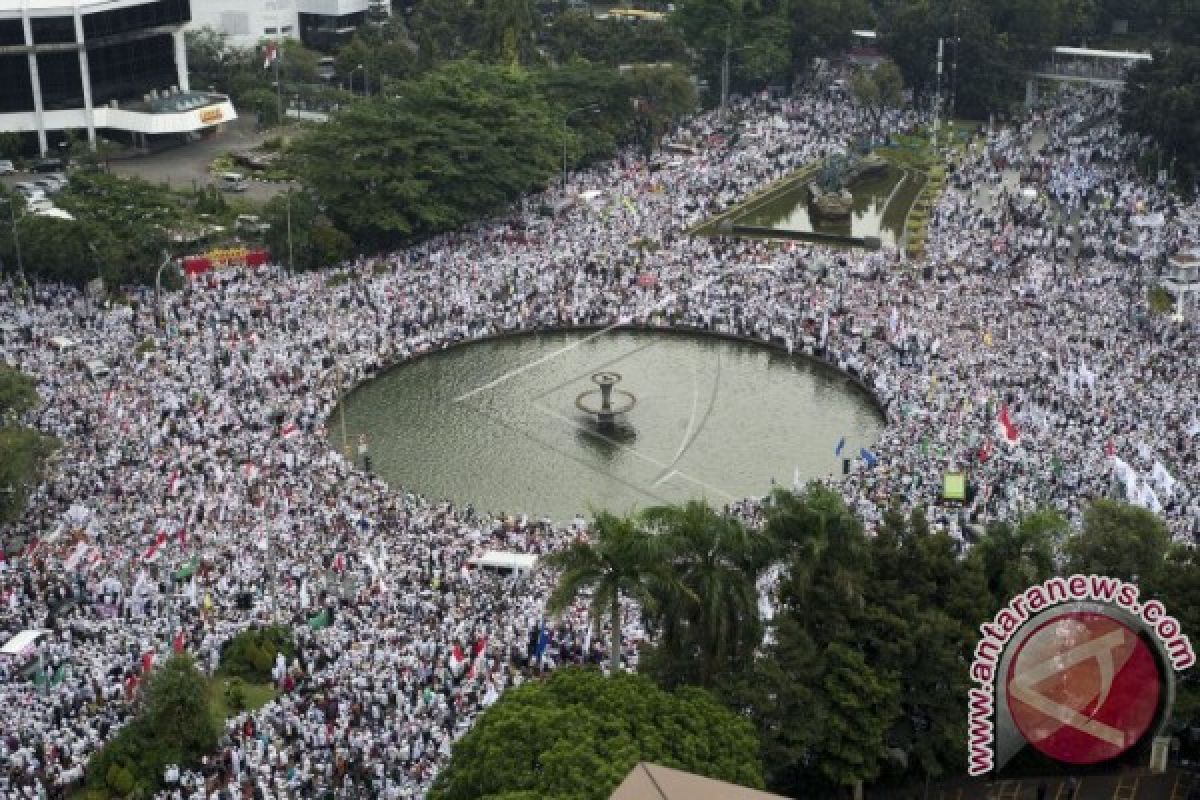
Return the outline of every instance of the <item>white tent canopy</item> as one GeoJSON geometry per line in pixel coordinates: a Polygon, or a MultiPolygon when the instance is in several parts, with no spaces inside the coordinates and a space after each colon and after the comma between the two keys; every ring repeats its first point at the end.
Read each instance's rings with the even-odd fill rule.
{"type": "Polygon", "coordinates": [[[20,632],[11,637],[0,649],[0,654],[7,655],[22,655],[31,650],[38,640],[49,633],[49,630],[37,629],[28,629],[20,632]]]}
{"type": "Polygon", "coordinates": [[[507,571],[519,574],[529,574],[536,568],[538,560],[537,555],[503,551],[488,550],[482,555],[470,559],[468,563],[477,568],[507,571]]]}

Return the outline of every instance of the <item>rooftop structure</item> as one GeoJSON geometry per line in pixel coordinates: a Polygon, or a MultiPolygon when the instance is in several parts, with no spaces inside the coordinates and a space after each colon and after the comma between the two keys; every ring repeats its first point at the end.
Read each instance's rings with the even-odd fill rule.
{"type": "Polygon", "coordinates": [[[191,0],[194,13],[190,28],[210,27],[226,35],[229,45],[237,47],[254,47],[265,39],[293,38],[301,40],[305,46],[320,50],[329,50],[346,41],[363,24],[388,18],[391,12],[391,0],[191,0]]]}

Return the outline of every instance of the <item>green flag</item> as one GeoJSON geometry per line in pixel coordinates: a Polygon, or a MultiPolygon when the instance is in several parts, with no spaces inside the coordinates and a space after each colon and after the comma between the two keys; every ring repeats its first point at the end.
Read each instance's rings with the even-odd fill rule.
{"type": "Polygon", "coordinates": [[[320,613],[308,619],[307,623],[312,631],[318,631],[328,627],[331,623],[331,618],[328,608],[320,613]]]}
{"type": "Polygon", "coordinates": [[[189,579],[197,569],[200,563],[199,556],[194,556],[179,569],[175,575],[176,581],[181,581],[189,579]]]}
{"type": "Polygon", "coordinates": [[[1054,456],[1051,463],[1052,471],[1057,475],[1061,475],[1063,468],[1063,464],[1060,458],[1056,456],[1054,456]]]}
{"type": "Polygon", "coordinates": [[[921,451],[923,456],[928,456],[929,450],[929,442],[928,437],[922,437],[921,442],[921,451]]]}

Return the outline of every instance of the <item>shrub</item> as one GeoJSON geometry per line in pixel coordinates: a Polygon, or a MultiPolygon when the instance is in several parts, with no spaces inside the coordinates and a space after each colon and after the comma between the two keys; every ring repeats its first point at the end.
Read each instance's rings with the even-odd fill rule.
{"type": "Polygon", "coordinates": [[[224,647],[219,671],[225,675],[239,678],[252,683],[267,683],[271,681],[271,670],[278,654],[282,653],[289,659],[295,655],[295,648],[290,631],[283,626],[271,626],[264,628],[250,628],[233,637],[224,647]]]}
{"type": "Polygon", "coordinates": [[[239,712],[246,708],[246,696],[244,684],[241,678],[232,678],[226,686],[224,694],[226,703],[231,711],[239,712]]]}
{"type": "Polygon", "coordinates": [[[109,789],[120,796],[128,795],[132,790],[134,786],[134,777],[127,768],[115,765],[109,767],[106,776],[106,782],[109,789]]]}

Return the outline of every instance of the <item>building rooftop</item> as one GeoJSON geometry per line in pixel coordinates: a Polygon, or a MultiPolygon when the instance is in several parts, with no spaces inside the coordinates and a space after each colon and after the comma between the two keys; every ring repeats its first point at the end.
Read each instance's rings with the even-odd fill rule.
{"type": "Polygon", "coordinates": [[[0,17],[19,17],[26,8],[32,16],[45,16],[71,13],[77,6],[84,14],[147,4],[152,0],[0,0],[0,17]]]}
{"type": "Polygon", "coordinates": [[[609,800],[788,800],[782,796],[744,787],[729,783],[650,763],[639,762],[610,796],[609,800]]]}
{"type": "Polygon", "coordinates": [[[120,103],[120,109],[152,113],[179,113],[197,109],[218,103],[228,101],[228,97],[221,94],[193,91],[170,94],[162,94],[158,97],[140,101],[120,103]]]}

